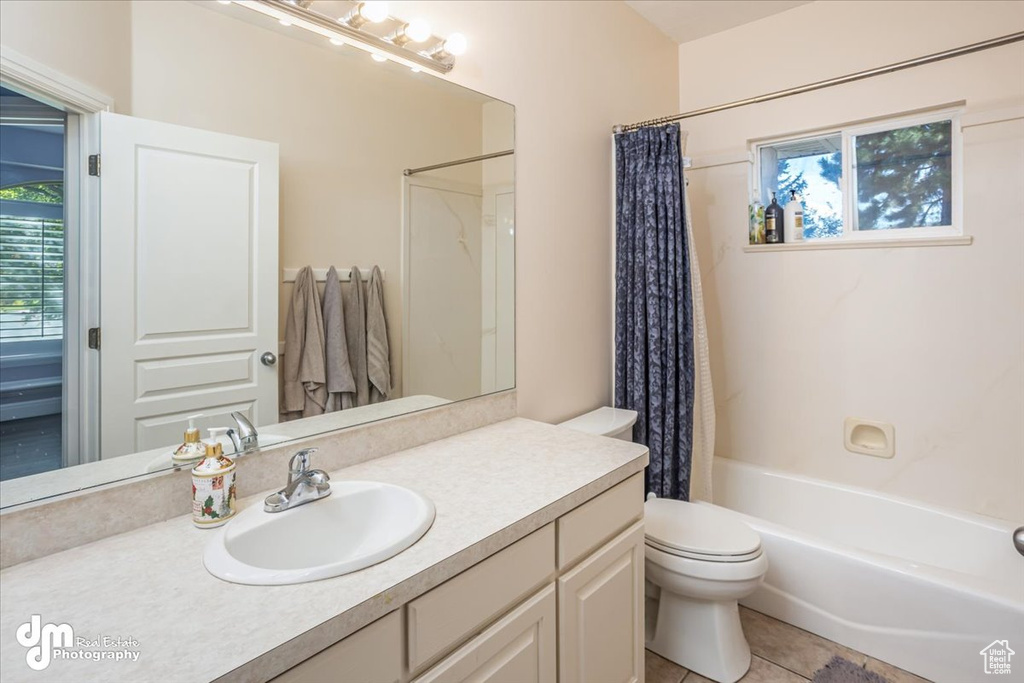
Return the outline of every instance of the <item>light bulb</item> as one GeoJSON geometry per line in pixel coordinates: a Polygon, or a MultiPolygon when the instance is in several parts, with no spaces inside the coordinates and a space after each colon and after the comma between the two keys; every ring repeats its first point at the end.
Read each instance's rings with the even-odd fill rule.
{"type": "Polygon", "coordinates": [[[444,41],[443,50],[451,55],[458,56],[463,55],[467,50],[468,46],[468,42],[465,36],[460,33],[453,33],[444,41]]]}
{"type": "Polygon", "coordinates": [[[372,59],[377,62],[383,62],[388,61],[386,57],[380,54],[376,53],[372,53],[372,59]]]}
{"type": "Polygon", "coordinates": [[[404,32],[411,42],[423,42],[427,40],[431,37],[432,33],[430,25],[424,19],[414,19],[405,26],[404,32]]]}
{"type": "Polygon", "coordinates": [[[332,37],[331,39],[330,37],[330,42],[332,45],[339,46],[344,45],[344,41],[341,39],[336,37],[332,37]]]}
{"type": "Polygon", "coordinates": [[[368,0],[360,5],[358,10],[360,15],[369,22],[376,23],[382,22],[388,18],[388,3],[383,1],[368,0]]]}
{"type": "Polygon", "coordinates": [[[281,18],[283,19],[279,19],[280,26],[281,25],[287,27],[292,25],[292,21],[286,18],[281,18]]]}
{"type": "Polygon", "coordinates": [[[411,69],[412,73],[420,73],[421,71],[420,67],[416,66],[412,66],[411,69]]]}

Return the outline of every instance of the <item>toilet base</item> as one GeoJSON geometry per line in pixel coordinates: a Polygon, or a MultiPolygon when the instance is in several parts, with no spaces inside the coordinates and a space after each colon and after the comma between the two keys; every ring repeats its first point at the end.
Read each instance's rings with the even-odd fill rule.
{"type": "Polygon", "coordinates": [[[647,648],[661,656],[718,683],[735,683],[748,671],[751,661],[751,653],[740,623],[737,601],[709,601],[690,598],[669,592],[663,588],[660,593],[654,636],[647,644],[647,648]]]}

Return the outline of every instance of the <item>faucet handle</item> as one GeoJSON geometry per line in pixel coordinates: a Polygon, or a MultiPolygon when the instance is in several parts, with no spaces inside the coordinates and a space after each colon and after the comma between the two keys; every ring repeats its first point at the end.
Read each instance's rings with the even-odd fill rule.
{"type": "Polygon", "coordinates": [[[319,450],[314,447],[303,449],[295,453],[291,458],[289,462],[289,469],[290,479],[298,476],[311,469],[310,463],[312,455],[319,450]]]}
{"type": "Polygon", "coordinates": [[[256,435],[257,431],[255,427],[242,412],[231,412],[230,416],[236,421],[239,436],[243,437],[248,437],[256,435]]]}

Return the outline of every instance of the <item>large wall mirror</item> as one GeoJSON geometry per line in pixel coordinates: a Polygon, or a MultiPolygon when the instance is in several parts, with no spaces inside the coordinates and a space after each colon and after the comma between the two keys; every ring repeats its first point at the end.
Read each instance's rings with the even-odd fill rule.
{"type": "MultiPolygon", "coordinates": [[[[0,34],[0,406],[0,504],[6,506],[185,465],[173,455],[191,421],[204,439],[219,439],[229,455],[254,444],[244,436],[251,422],[261,447],[514,387],[514,107],[395,62],[376,62],[366,53],[287,26],[238,4],[166,0],[110,2],[4,2],[0,34]]],[[[351,3],[319,1],[334,12],[346,12],[351,3]]]]}

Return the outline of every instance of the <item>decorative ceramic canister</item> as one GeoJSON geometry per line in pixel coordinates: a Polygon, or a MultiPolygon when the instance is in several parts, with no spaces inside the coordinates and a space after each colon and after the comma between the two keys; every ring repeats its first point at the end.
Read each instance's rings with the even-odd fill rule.
{"type": "Polygon", "coordinates": [[[221,443],[207,443],[206,448],[206,455],[192,470],[192,511],[194,524],[200,528],[214,528],[222,525],[234,515],[236,510],[235,463],[223,455],[221,443]]]}

